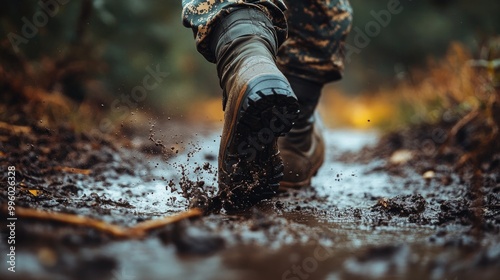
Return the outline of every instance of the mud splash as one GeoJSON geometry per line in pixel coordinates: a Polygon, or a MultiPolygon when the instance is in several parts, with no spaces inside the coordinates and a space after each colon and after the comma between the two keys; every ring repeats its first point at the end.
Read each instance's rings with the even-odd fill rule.
{"type": "MultiPolygon", "coordinates": [[[[326,136],[328,151],[326,164],[313,180],[312,187],[299,191],[283,192],[276,198],[264,201],[250,210],[237,215],[221,213],[194,220],[188,220],[154,231],[146,238],[139,240],[119,240],[95,230],[33,220],[20,221],[17,230],[19,272],[13,275],[2,269],[0,277],[4,279],[243,279],[354,279],[371,278],[440,279],[469,278],[494,279],[500,271],[500,246],[497,190],[499,182],[495,179],[484,185],[485,201],[481,208],[484,213],[481,233],[474,232],[476,206],[471,205],[469,185],[456,174],[437,169],[431,180],[423,178],[421,170],[405,166],[387,169],[387,159],[377,159],[367,162],[344,159],[351,153],[358,153],[366,145],[375,145],[378,139],[377,133],[353,131],[328,131],[326,136]],[[447,176],[447,184],[441,179],[447,176]]],[[[72,140],[64,135],[65,131],[52,132],[46,136],[44,129],[30,137],[3,134],[8,138],[1,147],[16,152],[1,158],[3,166],[9,159],[17,158],[23,184],[18,194],[19,204],[25,207],[79,214],[126,226],[180,212],[193,205],[203,204],[217,193],[216,172],[219,135],[214,130],[202,131],[197,134],[184,131],[183,139],[159,139],[165,147],[175,149],[166,157],[146,139],[134,140],[120,148],[105,139],[92,146],[82,134],[72,140]],[[72,144],[66,151],[72,156],[58,158],[57,165],[91,170],[91,175],[56,171],[33,173],[33,170],[50,170],[55,164],[49,157],[43,158],[60,148],[53,145],[55,136],[72,144]],[[41,190],[40,196],[29,193],[33,189],[41,190]]],[[[0,249],[4,253],[6,242],[1,242],[0,249]]]]}

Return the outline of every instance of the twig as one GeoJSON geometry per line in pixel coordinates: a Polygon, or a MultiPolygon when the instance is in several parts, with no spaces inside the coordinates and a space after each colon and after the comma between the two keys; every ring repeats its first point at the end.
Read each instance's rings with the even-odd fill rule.
{"type": "Polygon", "coordinates": [[[130,236],[134,237],[139,237],[145,235],[148,231],[162,227],[171,224],[178,222],[182,220],[195,217],[199,217],[203,214],[201,210],[197,208],[193,208],[183,212],[170,216],[159,219],[154,220],[150,220],[142,222],[129,229],[130,236]]]}
{"type": "Polygon", "coordinates": [[[457,161],[454,168],[457,171],[461,169],[465,164],[469,163],[474,159],[476,158],[477,154],[477,152],[470,152],[462,155],[457,161]]]}
{"type": "MultiPolygon", "coordinates": [[[[148,231],[181,221],[185,219],[202,216],[202,211],[196,208],[157,220],[151,220],[140,223],[130,228],[123,227],[111,224],[95,219],[72,214],[42,211],[28,208],[16,207],[16,216],[22,218],[34,219],[60,222],[66,224],[92,228],[112,235],[119,238],[140,238],[146,235],[148,231]]],[[[2,212],[6,212],[6,207],[2,207],[2,212]]]]}
{"type": "Polygon", "coordinates": [[[479,110],[473,110],[463,117],[451,128],[448,136],[444,145],[443,144],[439,150],[439,153],[442,153],[446,146],[448,146],[455,137],[458,132],[461,129],[471,121],[476,118],[479,114],[479,110]]]}
{"type": "Polygon", "coordinates": [[[62,166],[57,166],[53,168],[54,170],[59,171],[71,173],[87,175],[89,175],[93,172],[89,169],[82,169],[70,167],[62,166]]]}
{"type": "Polygon", "coordinates": [[[449,139],[450,139],[454,138],[460,129],[466,125],[480,114],[478,110],[473,110],[466,115],[455,124],[450,131],[450,135],[449,139]]]}
{"type": "Polygon", "coordinates": [[[54,221],[72,225],[84,226],[93,228],[98,230],[104,232],[108,233],[117,237],[128,237],[129,235],[127,229],[122,227],[106,223],[102,221],[87,217],[80,216],[72,214],[53,212],[49,212],[32,209],[28,208],[16,207],[16,216],[19,218],[26,218],[42,220],[54,221]]]}

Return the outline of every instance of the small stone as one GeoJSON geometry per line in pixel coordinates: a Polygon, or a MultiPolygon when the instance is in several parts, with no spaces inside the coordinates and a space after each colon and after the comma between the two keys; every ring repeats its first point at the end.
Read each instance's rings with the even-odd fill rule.
{"type": "Polygon", "coordinates": [[[398,165],[404,164],[411,160],[413,158],[413,154],[411,151],[404,149],[400,150],[398,150],[393,153],[390,158],[389,161],[391,164],[398,165]]]}
{"type": "Polygon", "coordinates": [[[425,174],[422,175],[425,180],[429,180],[435,177],[435,172],[433,170],[429,170],[423,173],[425,174]]]}

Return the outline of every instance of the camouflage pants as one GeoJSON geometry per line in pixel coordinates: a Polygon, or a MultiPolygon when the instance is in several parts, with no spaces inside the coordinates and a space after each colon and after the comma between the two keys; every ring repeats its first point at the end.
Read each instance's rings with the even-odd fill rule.
{"type": "Polygon", "coordinates": [[[183,10],[182,15],[184,25],[193,29],[198,51],[209,61],[214,62],[215,58],[209,47],[210,33],[217,21],[235,9],[245,6],[257,8],[267,14],[274,24],[280,46],[277,59],[278,65],[284,74],[298,77],[323,84],[340,79],[343,71],[344,41],[350,29],[352,18],[352,10],[348,0],[182,0],[183,10]]]}

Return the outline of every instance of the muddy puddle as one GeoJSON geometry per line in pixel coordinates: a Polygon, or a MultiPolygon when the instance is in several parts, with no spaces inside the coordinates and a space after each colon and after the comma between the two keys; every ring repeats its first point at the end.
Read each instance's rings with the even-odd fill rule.
{"type": "MultiPolygon", "coordinates": [[[[496,279],[500,273],[500,236],[498,232],[498,203],[484,208],[484,225],[481,231],[474,231],[468,204],[463,204],[468,192],[468,185],[456,175],[437,171],[433,178],[424,179],[419,171],[406,167],[400,175],[385,170],[386,160],[374,160],[368,163],[343,160],[347,152],[360,152],[365,145],[375,145],[379,137],[377,133],[368,131],[337,130],[327,132],[327,161],[312,182],[312,187],[299,191],[284,192],[272,200],[264,201],[249,211],[238,215],[216,214],[180,222],[151,232],[142,239],[118,239],[93,229],[34,220],[17,220],[16,273],[10,273],[3,264],[0,279],[294,279],[496,279]],[[445,185],[442,179],[445,175],[452,182],[445,185]]],[[[28,188],[38,187],[42,195],[20,199],[20,204],[25,207],[84,215],[122,226],[132,226],[145,220],[156,219],[185,211],[190,203],[183,195],[183,185],[202,186],[210,195],[217,192],[216,173],[219,133],[217,128],[172,140],[158,136],[162,143],[161,149],[146,139],[135,139],[114,153],[113,157],[91,166],[93,174],[53,174],[45,176],[37,185],[28,179],[24,181],[28,188]],[[166,148],[172,150],[167,157],[156,152],[166,148]],[[66,190],[57,197],[49,188],[66,190]]],[[[0,244],[1,252],[7,252],[6,241],[0,244]]],[[[491,190],[494,199],[499,193],[491,190]]]]}

